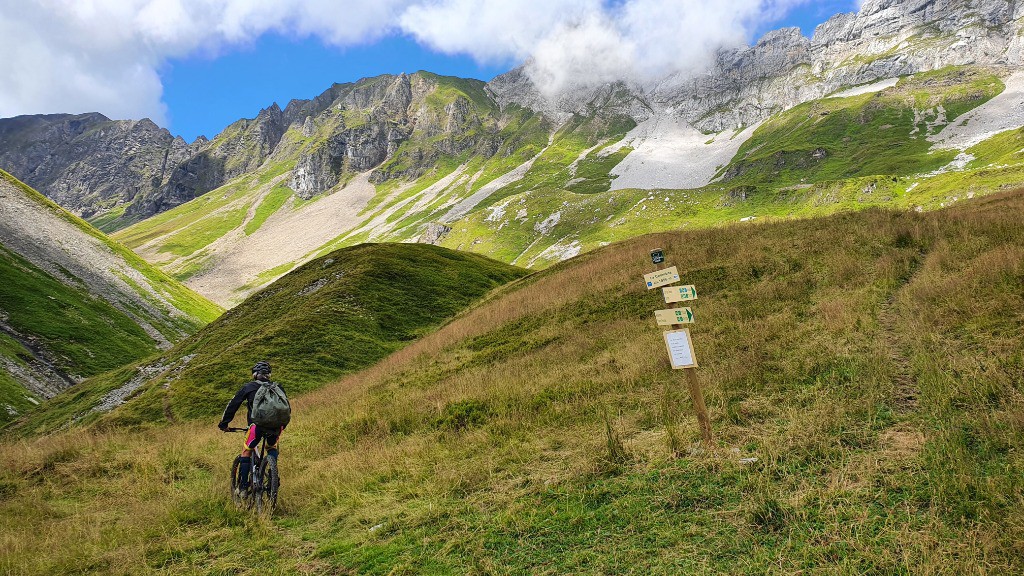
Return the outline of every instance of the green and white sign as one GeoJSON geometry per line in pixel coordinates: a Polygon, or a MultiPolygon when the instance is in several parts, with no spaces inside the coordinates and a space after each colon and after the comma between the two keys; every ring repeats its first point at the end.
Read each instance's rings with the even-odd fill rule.
{"type": "Polygon", "coordinates": [[[695,300],[697,299],[697,294],[695,286],[691,285],[685,286],[676,286],[663,288],[663,294],[666,303],[671,303],[695,300]]]}
{"type": "Polygon", "coordinates": [[[682,308],[656,311],[655,316],[659,326],[668,326],[680,324],[691,324],[695,321],[691,308],[686,308],[682,308]]]}

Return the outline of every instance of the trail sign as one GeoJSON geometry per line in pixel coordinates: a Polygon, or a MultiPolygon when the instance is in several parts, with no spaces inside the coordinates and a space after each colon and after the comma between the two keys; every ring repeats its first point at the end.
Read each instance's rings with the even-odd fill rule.
{"type": "Polygon", "coordinates": [[[685,286],[676,286],[663,288],[663,294],[666,303],[671,303],[695,300],[697,299],[697,294],[695,286],[691,285],[685,286]]]}
{"type": "Polygon", "coordinates": [[[663,332],[665,341],[669,352],[670,361],[673,369],[697,368],[690,332],[688,329],[676,330],[663,332]]]}
{"type": "Polygon", "coordinates": [[[649,290],[677,282],[680,280],[677,268],[674,266],[669,268],[650,273],[645,275],[644,278],[646,285],[649,290]]]}
{"type": "Polygon", "coordinates": [[[659,326],[667,326],[681,324],[690,324],[694,322],[694,317],[690,307],[656,311],[655,316],[659,326]]]}
{"type": "Polygon", "coordinates": [[[650,251],[652,263],[656,265],[665,262],[664,252],[661,248],[650,251]]]}

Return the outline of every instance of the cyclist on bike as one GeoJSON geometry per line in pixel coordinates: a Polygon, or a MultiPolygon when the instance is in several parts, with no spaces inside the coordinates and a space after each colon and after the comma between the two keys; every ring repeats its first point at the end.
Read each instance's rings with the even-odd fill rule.
{"type": "Polygon", "coordinates": [[[240,476],[238,486],[240,491],[245,491],[250,481],[249,475],[252,451],[262,439],[266,438],[268,448],[267,455],[276,459],[278,455],[278,442],[285,427],[268,429],[256,425],[252,420],[252,410],[254,398],[262,382],[270,382],[271,366],[266,361],[259,361],[252,367],[252,376],[253,380],[243,385],[226,407],[221,421],[217,426],[223,431],[227,431],[230,423],[243,401],[247,403],[247,422],[249,427],[239,463],[240,476]]]}

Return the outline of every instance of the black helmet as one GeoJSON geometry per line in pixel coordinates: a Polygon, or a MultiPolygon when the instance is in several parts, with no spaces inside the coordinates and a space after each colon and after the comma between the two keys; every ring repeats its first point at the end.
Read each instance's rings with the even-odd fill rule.
{"type": "Polygon", "coordinates": [[[254,365],[252,369],[252,373],[256,374],[260,374],[269,375],[271,372],[271,367],[269,363],[265,361],[259,361],[254,365]]]}

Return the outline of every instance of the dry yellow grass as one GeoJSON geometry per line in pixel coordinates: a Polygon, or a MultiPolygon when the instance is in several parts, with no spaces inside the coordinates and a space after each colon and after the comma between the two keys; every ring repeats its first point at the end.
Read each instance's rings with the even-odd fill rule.
{"type": "Polygon", "coordinates": [[[1020,571],[1024,536],[1022,360],[1024,233],[1017,223],[1024,197],[1018,193],[984,199],[940,213],[922,215],[872,211],[829,218],[646,237],[599,250],[504,288],[442,328],[373,367],[294,401],[296,417],[283,442],[281,511],[271,522],[232,510],[225,493],[227,466],[239,440],[197,422],[146,430],[74,431],[0,446],[0,461],[13,463],[0,474],[0,570],[16,573],[71,572],[80,567],[106,573],[563,573],[1003,573],[1020,571]],[[651,247],[662,247],[700,292],[694,336],[717,445],[674,460],[668,449],[665,414],[688,448],[700,438],[680,375],[668,369],[660,333],[650,316],[660,302],[640,283],[651,247]],[[896,377],[920,388],[917,408],[902,410],[896,398],[896,377]],[[625,460],[609,459],[606,424],[621,441],[625,460]]]}

